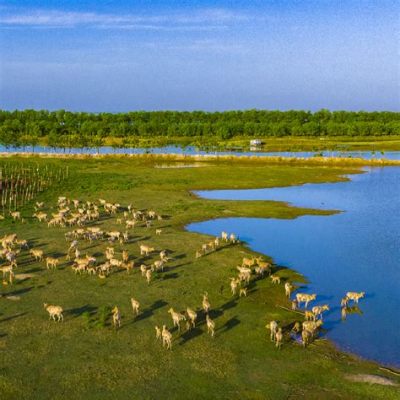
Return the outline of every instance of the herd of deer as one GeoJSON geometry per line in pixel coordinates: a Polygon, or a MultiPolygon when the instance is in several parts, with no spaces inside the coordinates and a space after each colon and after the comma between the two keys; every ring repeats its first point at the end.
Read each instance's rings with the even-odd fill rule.
{"type": "MultiPolygon", "coordinates": [[[[154,273],[162,271],[170,259],[165,249],[158,253],[160,258],[147,265],[143,262],[137,264],[131,260],[127,250],[122,250],[120,259],[116,255],[116,251],[113,245],[117,241],[122,245],[129,242],[129,231],[142,221],[148,229],[153,220],[162,220],[162,216],[152,210],[146,211],[135,210],[130,204],[126,207],[100,199],[96,202],[71,200],[63,196],[57,200],[57,212],[51,214],[51,218],[43,211],[44,203],[36,203],[34,217],[40,222],[46,222],[49,227],[77,227],[65,233],[65,238],[68,243],[66,254],[66,262],[72,262],[71,269],[78,275],[84,274],[95,275],[102,279],[106,278],[116,269],[122,269],[130,273],[135,267],[139,267],[141,274],[150,285],[154,273]],[[102,212],[110,216],[123,213],[123,217],[116,218],[116,223],[125,225],[125,231],[102,231],[100,227],[87,225],[101,218],[102,212]],[[104,262],[98,263],[98,257],[86,255],[82,256],[79,247],[81,241],[106,243],[104,262]]],[[[0,268],[3,275],[3,284],[13,283],[15,276],[14,270],[18,267],[17,259],[22,250],[29,250],[29,254],[38,262],[44,261],[47,269],[57,269],[62,259],[51,256],[46,257],[42,249],[29,248],[28,241],[18,239],[17,234],[9,234],[0,239],[1,246],[0,257],[9,263],[0,268]]],[[[279,285],[282,279],[277,273],[272,274],[274,265],[260,257],[244,257],[241,265],[236,266],[238,276],[230,278],[230,288],[233,296],[246,297],[252,279],[261,279],[268,275],[272,283],[279,285]]],[[[290,330],[297,334],[301,332],[303,346],[307,346],[315,337],[322,324],[322,314],[330,309],[328,305],[318,305],[307,311],[309,303],[316,300],[316,294],[297,293],[291,301],[292,310],[297,310],[304,303],[304,320],[302,324],[296,322],[290,330]]],[[[194,328],[198,319],[198,312],[189,307],[182,313],[171,308],[167,311],[171,316],[173,325],[180,332],[182,323],[186,322],[186,330],[194,328]]],[[[217,250],[220,246],[239,243],[237,236],[223,231],[220,236],[201,246],[201,250],[196,251],[195,257],[199,258],[210,252],[217,250]]],[[[203,294],[202,307],[208,332],[213,338],[215,334],[215,322],[211,319],[209,311],[211,307],[207,293],[203,294]]],[[[283,341],[283,328],[275,321],[270,321],[266,326],[270,331],[270,337],[279,349],[283,341]]],[[[172,334],[164,323],[161,328],[156,326],[156,338],[161,340],[164,347],[172,349],[172,334]]],[[[365,296],[364,292],[348,292],[341,301],[342,318],[346,318],[346,311],[350,300],[356,303],[365,296]]],[[[45,303],[44,307],[53,321],[63,322],[63,307],[56,305],[51,305],[45,303]]],[[[148,257],[157,251],[154,247],[141,243],[139,245],[140,257],[148,257]]],[[[121,314],[117,305],[112,310],[112,321],[115,328],[121,327],[121,314]]],[[[286,296],[289,300],[296,287],[286,280],[284,287],[286,296]]],[[[131,298],[131,306],[135,317],[139,314],[140,304],[138,300],[131,298]]],[[[14,220],[22,219],[20,215],[13,215],[14,220]]],[[[156,235],[160,235],[163,229],[157,228],[156,235]]]]}
{"type": "MultiPolygon", "coordinates": [[[[237,265],[238,275],[230,278],[230,287],[233,296],[240,295],[238,297],[247,296],[248,290],[247,290],[252,278],[259,279],[263,278],[265,274],[269,275],[273,284],[281,284],[281,277],[276,274],[272,274],[273,268],[272,264],[264,260],[260,257],[254,257],[250,258],[244,257],[241,265],[237,265]]],[[[296,293],[295,297],[291,302],[293,311],[297,311],[300,306],[304,303],[305,308],[304,313],[305,320],[301,325],[298,321],[293,324],[292,332],[297,334],[301,332],[302,342],[304,347],[308,345],[316,336],[317,331],[323,325],[322,316],[325,311],[329,311],[329,304],[313,306],[311,310],[307,310],[309,303],[316,300],[317,294],[300,293],[296,293]]],[[[283,340],[283,328],[278,326],[277,321],[270,321],[265,327],[270,330],[271,341],[275,341],[277,349],[281,347],[283,340]]],[[[347,292],[341,302],[342,312],[342,319],[345,314],[349,301],[353,301],[356,303],[365,296],[365,292],[347,292]]],[[[284,285],[285,294],[289,300],[293,291],[297,288],[287,280],[284,285]]]]}

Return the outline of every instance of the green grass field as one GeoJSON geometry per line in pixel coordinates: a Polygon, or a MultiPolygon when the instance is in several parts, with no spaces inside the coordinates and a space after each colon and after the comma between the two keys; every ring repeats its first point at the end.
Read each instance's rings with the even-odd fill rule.
{"type": "MultiPolygon", "coordinates": [[[[264,143],[262,151],[313,151],[317,152],[325,150],[348,151],[367,151],[376,152],[377,157],[382,156],[381,152],[400,150],[400,137],[393,134],[393,136],[333,136],[311,137],[292,136],[280,137],[261,137],[264,143]]],[[[128,143],[127,146],[142,147],[160,147],[168,145],[181,145],[186,146],[193,145],[201,147],[210,146],[215,146],[221,149],[239,148],[248,149],[250,141],[253,137],[235,137],[224,140],[217,137],[167,137],[160,136],[153,138],[139,137],[128,143]]],[[[124,141],[120,138],[106,138],[103,145],[116,146],[123,146],[124,141]]]]}
{"type": "MultiPolygon", "coordinates": [[[[377,158],[385,155],[380,152],[400,151],[400,136],[395,135],[381,136],[323,136],[319,137],[299,136],[294,136],[274,137],[270,136],[260,137],[264,143],[261,150],[274,152],[279,151],[309,151],[313,152],[328,151],[368,151],[375,152],[377,158]]],[[[183,146],[197,146],[201,148],[205,148],[209,147],[221,150],[240,149],[249,150],[250,141],[255,137],[241,136],[236,136],[230,139],[222,139],[219,137],[207,136],[171,137],[167,136],[145,137],[130,137],[125,142],[123,138],[115,137],[105,137],[103,144],[104,146],[123,147],[161,147],[170,145],[183,146]]],[[[40,143],[40,145],[48,146],[48,141],[45,137],[40,143]]]]}
{"type": "MultiPolygon", "coordinates": [[[[151,244],[158,250],[169,249],[173,258],[165,272],[159,273],[149,286],[138,270],[131,273],[114,272],[105,280],[95,276],[75,275],[65,260],[67,245],[63,234],[72,228],[51,228],[30,218],[34,210],[28,206],[22,211],[25,222],[0,221],[1,234],[17,232],[19,238],[28,239],[33,247],[43,249],[47,255],[62,257],[62,265],[55,271],[47,271],[43,262],[34,262],[25,250],[19,258],[18,273],[32,273],[34,277],[1,287],[0,310],[0,399],[313,399],[399,399],[398,388],[350,381],[348,375],[366,374],[381,375],[399,382],[395,375],[382,371],[376,363],[364,361],[338,351],[326,339],[318,340],[306,349],[290,340],[287,331],[282,349],[277,351],[264,325],[274,318],[285,328],[302,317],[279,306],[290,307],[282,285],[272,285],[269,278],[253,282],[247,298],[231,297],[228,278],[236,274],[236,266],[244,256],[253,253],[244,245],[228,246],[195,260],[195,251],[211,238],[202,235],[186,232],[183,227],[189,222],[227,216],[241,216],[294,218],[303,214],[324,212],[290,207],[284,203],[263,201],[246,202],[202,200],[189,192],[195,189],[267,187],[342,180],[344,174],[359,172],[351,167],[280,165],[268,165],[261,162],[213,161],[200,168],[154,168],[157,159],[106,158],[102,159],[54,159],[53,163],[69,166],[70,178],[41,194],[37,199],[44,201],[48,212],[60,195],[92,201],[102,198],[140,209],[153,209],[167,217],[150,228],[135,226],[131,242],[115,249],[126,248],[136,262],[150,262],[140,257],[138,243],[151,244]],[[212,317],[216,324],[216,335],[213,339],[207,334],[202,313],[197,329],[180,334],[174,329],[172,351],[165,350],[155,338],[154,325],[173,325],[167,309],[185,310],[187,306],[200,310],[203,291],[209,292],[212,317]],[[60,305],[65,309],[63,324],[52,322],[43,308],[43,302],[60,305]],[[122,314],[122,328],[114,330],[108,310],[117,304],[122,314]],[[133,295],[141,302],[142,312],[135,320],[132,315],[130,299],[133,295]],[[7,295],[21,296],[19,301],[8,300],[7,295]],[[163,228],[162,236],[155,236],[155,228],[163,228]]],[[[106,242],[82,243],[79,248],[90,255],[104,253],[106,242]]],[[[103,230],[123,230],[114,217],[108,218],[103,215],[99,223],[103,230]]],[[[296,271],[281,269],[280,276],[295,281],[305,281],[296,271]]],[[[50,161],[37,158],[35,162],[46,163],[50,161]]]]}
{"type": "MultiPolygon", "coordinates": [[[[381,152],[400,150],[400,138],[397,136],[378,136],[364,137],[360,136],[356,137],[327,136],[325,137],[300,137],[262,138],[265,144],[263,148],[266,151],[321,151],[325,150],[348,151],[375,151],[377,157],[382,156],[381,152]]],[[[232,139],[232,145],[239,145],[248,146],[250,138],[244,138],[238,140],[232,139]]]]}

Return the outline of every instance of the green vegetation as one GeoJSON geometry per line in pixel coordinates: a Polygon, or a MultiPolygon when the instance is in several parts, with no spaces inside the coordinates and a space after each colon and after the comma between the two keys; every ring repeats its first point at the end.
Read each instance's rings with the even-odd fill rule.
{"type": "Polygon", "coordinates": [[[24,111],[0,111],[0,143],[7,145],[36,145],[40,143],[60,147],[99,147],[105,144],[113,146],[137,146],[144,138],[154,144],[160,141],[171,143],[183,143],[207,145],[214,145],[230,139],[244,137],[275,138],[291,136],[302,137],[376,137],[400,135],[400,113],[392,112],[353,112],[320,110],[314,113],[307,111],[274,111],[256,110],[217,112],[212,113],[199,111],[187,112],[164,111],[156,112],[147,112],[141,111],[115,114],[107,113],[90,114],[82,112],[76,113],[60,110],[55,112],[28,110],[24,111]]]}
{"type": "MultiPolygon", "coordinates": [[[[355,382],[346,378],[359,374],[384,375],[399,383],[398,378],[381,370],[376,363],[364,361],[338,351],[327,340],[319,340],[306,349],[286,338],[281,350],[275,349],[264,326],[270,319],[278,320],[282,326],[288,326],[301,316],[276,305],[289,306],[282,285],[272,285],[268,279],[257,280],[246,298],[232,298],[229,288],[229,278],[244,255],[253,253],[244,245],[231,245],[198,259],[194,259],[195,251],[211,239],[203,235],[186,232],[183,227],[189,222],[226,216],[242,216],[292,218],[302,215],[329,212],[289,207],[285,203],[266,201],[217,201],[200,199],[189,192],[196,189],[267,187],[342,180],[345,174],[360,172],[353,168],[287,164],[267,165],[263,161],[213,160],[199,168],[155,168],[164,158],[108,158],[100,159],[53,159],[52,164],[70,168],[69,178],[37,195],[37,200],[45,202],[45,212],[52,212],[58,196],[94,201],[100,198],[126,205],[132,203],[137,209],[153,209],[166,217],[149,228],[135,227],[130,244],[115,246],[117,250],[125,248],[141,263],[138,243],[146,243],[158,249],[170,249],[173,258],[165,272],[158,274],[149,286],[138,271],[113,273],[106,279],[85,275],[75,275],[64,260],[67,246],[64,235],[68,228],[52,228],[31,218],[34,209],[27,204],[22,212],[26,223],[14,222],[8,218],[0,223],[2,234],[17,232],[19,239],[28,239],[31,246],[44,250],[46,255],[62,258],[62,263],[56,271],[45,270],[44,262],[36,262],[23,250],[17,272],[34,275],[1,288],[0,309],[0,394],[1,399],[202,399],[216,398],[221,399],[394,399],[399,397],[397,387],[355,382]],[[212,309],[211,315],[216,324],[216,336],[213,340],[207,333],[203,321],[194,332],[180,335],[174,330],[172,351],[165,350],[155,338],[154,326],[165,323],[172,328],[168,307],[183,310],[188,306],[199,310],[203,291],[208,291],[212,309]],[[63,323],[52,322],[43,308],[43,302],[60,305],[65,309],[63,323]],[[116,331],[111,325],[110,310],[115,304],[122,312],[122,328],[116,331]],[[132,295],[140,301],[143,312],[134,321],[129,301],[132,295]],[[159,237],[154,234],[155,228],[163,228],[163,233],[159,237]],[[10,296],[20,296],[19,302],[6,299],[10,296]]],[[[103,254],[107,243],[87,242],[80,246],[84,254],[103,254]]],[[[122,230],[115,217],[107,218],[103,215],[99,225],[105,230],[122,230]]],[[[294,270],[282,269],[279,274],[293,281],[305,281],[294,270]]],[[[50,161],[35,157],[34,162],[44,166],[50,161]]],[[[6,162],[20,164],[21,158],[11,157],[6,162]]]]}
{"type": "MultiPolygon", "coordinates": [[[[339,152],[352,151],[370,151],[375,153],[376,158],[385,157],[385,151],[400,151],[400,136],[391,135],[389,136],[344,136],[304,137],[292,136],[280,138],[274,137],[263,137],[263,145],[259,148],[263,151],[311,151],[315,152],[326,151],[335,151],[339,152]]],[[[238,147],[244,149],[248,148],[251,138],[246,137],[244,138],[236,137],[226,141],[219,141],[216,145],[222,148],[234,148],[238,147]]]]}
{"type": "Polygon", "coordinates": [[[43,166],[39,164],[23,162],[18,164],[0,161],[0,204],[3,215],[5,215],[6,211],[17,210],[28,202],[32,200],[36,195],[52,185],[59,182],[68,176],[68,168],[61,168],[48,163],[43,166]]]}

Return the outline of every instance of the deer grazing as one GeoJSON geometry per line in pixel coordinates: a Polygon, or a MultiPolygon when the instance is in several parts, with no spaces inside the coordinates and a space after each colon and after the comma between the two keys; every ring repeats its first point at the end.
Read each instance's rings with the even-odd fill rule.
{"type": "Polygon", "coordinates": [[[156,340],[158,340],[162,338],[162,333],[161,329],[157,326],[155,326],[156,336],[156,340]]]}
{"type": "Polygon", "coordinates": [[[296,299],[299,307],[302,304],[300,303],[305,303],[305,308],[307,308],[309,303],[310,302],[316,299],[316,294],[297,293],[296,295],[296,299]]]}
{"type": "Polygon", "coordinates": [[[277,329],[278,331],[278,326],[277,322],[273,320],[274,321],[270,321],[266,326],[266,328],[270,330],[270,337],[271,341],[275,341],[276,335],[277,329]]]}
{"type": "Polygon", "coordinates": [[[151,269],[147,269],[145,273],[146,280],[148,285],[150,285],[152,278],[152,273],[151,269]]]}
{"type": "Polygon", "coordinates": [[[318,306],[314,306],[312,309],[313,314],[315,315],[315,319],[318,319],[316,318],[320,317],[322,321],[322,316],[323,312],[328,311],[329,311],[329,306],[325,304],[326,305],[318,306]]]}
{"type": "Polygon", "coordinates": [[[285,290],[286,297],[290,298],[292,292],[294,288],[293,286],[290,282],[286,282],[284,286],[285,290]]]}
{"type": "Polygon", "coordinates": [[[206,318],[207,332],[212,336],[210,337],[214,337],[215,333],[215,322],[210,318],[208,314],[207,313],[206,318]]]}
{"type": "Polygon", "coordinates": [[[55,322],[56,320],[59,322],[63,321],[63,308],[59,306],[51,305],[44,303],[43,305],[45,309],[49,314],[49,319],[53,319],[55,322]]]}
{"type": "Polygon", "coordinates": [[[279,276],[275,275],[271,275],[270,278],[273,284],[280,284],[281,282],[281,278],[279,276]]]}
{"type": "Polygon", "coordinates": [[[116,306],[112,309],[112,314],[113,312],[112,318],[113,324],[115,328],[120,328],[121,324],[121,315],[118,307],[116,306]]]}
{"type": "Polygon", "coordinates": [[[236,278],[230,278],[230,286],[233,297],[234,296],[236,295],[239,284],[239,280],[236,278]]]}
{"type": "Polygon", "coordinates": [[[59,260],[55,258],[51,257],[47,257],[46,260],[46,268],[49,269],[56,269],[59,263],[59,260]]]}
{"type": "Polygon", "coordinates": [[[29,253],[34,257],[36,261],[41,261],[43,260],[43,256],[44,254],[43,250],[35,249],[31,249],[29,253]]]}
{"type": "Polygon", "coordinates": [[[155,248],[151,247],[147,245],[142,245],[144,244],[140,245],[140,255],[144,255],[147,256],[151,253],[155,251],[155,248]]]}
{"type": "Polygon", "coordinates": [[[196,323],[197,317],[197,313],[193,310],[191,308],[187,307],[186,311],[188,318],[188,327],[190,328],[194,328],[196,323]]]}
{"type": "Polygon", "coordinates": [[[280,349],[282,345],[283,340],[283,336],[282,329],[283,328],[279,327],[275,335],[275,344],[278,349],[280,349]]]}
{"type": "Polygon", "coordinates": [[[359,300],[365,297],[365,292],[347,292],[346,294],[346,298],[349,300],[351,300],[358,304],[359,300]]]}
{"type": "Polygon", "coordinates": [[[182,321],[186,321],[186,316],[178,312],[174,311],[175,310],[171,307],[168,311],[171,315],[171,317],[173,321],[173,325],[178,328],[178,332],[181,329],[180,324],[182,321]]]}
{"type": "Polygon", "coordinates": [[[207,315],[209,311],[211,306],[209,301],[208,294],[206,291],[203,295],[202,306],[203,311],[204,311],[207,315]]]}
{"type": "Polygon", "coordinates": [[[139,314],[140,305],[139,301],[135,300],[137,299],[131,298],[131,304],[133,311],[133,313],[135,317],[139,314]]]}
{"type": "Polygon", "coordinates": [[[163,347],[165,347],[168,349],[172,350],[172,335],[166,327],[166,325],[163,325],[162,332],[161,331],[162,341],[163,347]]]}

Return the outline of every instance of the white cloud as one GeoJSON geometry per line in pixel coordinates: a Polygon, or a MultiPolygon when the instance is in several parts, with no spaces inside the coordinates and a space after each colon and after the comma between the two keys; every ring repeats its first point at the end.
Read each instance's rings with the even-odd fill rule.
{"type": "Polygon", "coordinates": [[[154,15],[125,14],[124,15],[99,13],[91,12],[73,12],[57,10],[27,10],[16,12],[4,12],[0,17],[0,26],[5,27],[28,27],[57,28],[67,28],[83,26],[87,27],[107,29],[177,30],[206,30],[223,29],[230,26],[245,22],[250,20],[250,16],[224,9],[203,9],[186,14],[182,13],[177,13],[154,15]]]}

